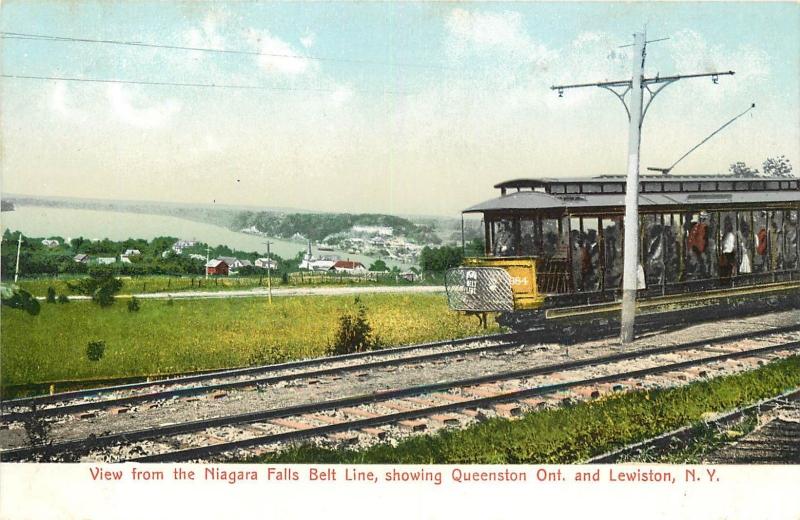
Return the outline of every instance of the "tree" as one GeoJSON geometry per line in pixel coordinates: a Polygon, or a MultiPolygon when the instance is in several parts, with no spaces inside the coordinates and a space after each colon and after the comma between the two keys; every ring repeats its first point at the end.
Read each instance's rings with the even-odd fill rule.
{"type": "Polygon", "coordinates": [[[383,260],[379,259],[378,259],[370,265],[369,270],[369,271],[378,272],[383,272],[388,271],[388,269],[387,265],[383,260]]]}
{"type": "Polygon", "coordinates": [[[21,289],[15,285],[6,285],[0,285],[0,295],[2,304],[16,309],[21,309],[34,316],[39,314],[40,310],[40,305],[36,298],[26,291],[21,289]]]}
{"type": "Polygon", "coordinates": [[[792,166],[789,161],[783,154],[775,158],[767,158],[762,164],[763,174],[767,176],[788,178],[789,177],[795,177],[792,173],[792,166]]]}
{"type": "Polygon", "coordinates": [[[443,272],[451,268],[459,266],[463,260],[463,252],[460,247],[452,246],[444,246],[436,248],[431,248],[426,246],[422,250],[420,256],[420,265],[424,271],[443,272]]]}
{"type": "Polygon", "coordinates": [[[374,337],[372,328],[367,319],[366,312],[366,308],[357,296],[354,302],[356,308],[354,315],[346,311],[339,317],[339,327],[333,342],[328,349],[329,355],[341,355],[359,352],[363,352],[379,348],[381,342],[378,338],[374,337]]]}
{"type": "Polygon", "coordinates": [[[89,271],[89,277],[78,280],[76,283],[67,283],[71,291],[90,296],[96,302],[102,307],[106,307],[114,304],[114,295],[122,289],[122,281],[115,277],[113,269],[107,266],[92,267],[89,271]]]}
{"type": "Polygon", "coordinates": [[[729,170],[730,174],[736,177],[740,177],[747,178],[757,177],[759,173],[757,169],[752,169],[743,162],[737,162],[730,165],[729,170]]]}
{"type": "Polygon", "coordinates": [[[483,239],[479,238],[474,238],[465,244],[465,256],[470,257],[479,257],[485,255],[485,248],[483,239]]]}

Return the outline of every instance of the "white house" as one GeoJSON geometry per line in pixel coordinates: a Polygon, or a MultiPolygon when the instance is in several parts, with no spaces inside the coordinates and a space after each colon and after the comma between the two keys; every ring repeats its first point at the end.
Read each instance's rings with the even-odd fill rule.
{"type": "Polygon", "coordinates": [[[45,239],[40,242],[46,247],[51,248],[58,247],[60,244],[58,240],[54,239],[45,239]]]}
{"type": "Polygon", "coordinates": [[[141,255],[141,252],[137,249],[126,249],[126,251],[120,256],[125,257],[137,256],[141,255]]]}
{"type": "Polygon", "coordinates": [[[344,260],[340,260],[335,262],[333,266],[328,270],[335,272],[340,272],[350,274],[362,274],[368,271],[362,263],[354,261],[344,260]]]}
{"type": "Polygon", "coordinates": [[[172,250],[177,254],[182,254],[183,249],[195,246],[198,242],[194,240],[186,240],[180,239],[172,246],[172,250]]]}
{"type": "Polygon", "coordinates": [[[95,259],[95,260],[97,264],[104,265],[114,264],[116,262],[116,258],[114,257],[99,257],[95,259]]]}
{"type": "Polygon", "coordinates": [[[255,266],[264,269],[277,269],[278,263],[274,260],[266,258],[258,258],[255,262],[255,266]]]}
{"type": "Polygon", "coordinates": [[[333,257],[323,257],[318,259],[314,257],[309,258],[311,259],[304,259],[299,265],[299,269],[305,269],[313,271],[327,271],[331,269],[338,260],[337,258],[333,257]]]}
{"type": "Polygon", "coordinates": [[[224,261],[228,266],[231,270],[239,268],[245,266],[243,262],[247,262],[249,265],[249,261],[243,261],[238,259],[234,257],[227,257],[221,256],[217,259],[224,261]]]}

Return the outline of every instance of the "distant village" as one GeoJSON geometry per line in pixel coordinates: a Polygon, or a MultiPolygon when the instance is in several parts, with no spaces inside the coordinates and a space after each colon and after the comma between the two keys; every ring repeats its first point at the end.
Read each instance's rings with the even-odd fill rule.
{"type": "MultiPolygon", "coordinates": [[[[212,276],[224,276],[235,275],[245,268],[251,273],[253,269],[276,270],[281,266],[277,260],[264,257],[252,260],[230,256],[219,256],[212,259],[200,254],[189,252],[200,244],[198,240],[179,239],[160,255],[164,259],[172,255],[185,257],[203,262],[205,274],[212,276]]],[[[313,254],[310,240],[298,266],[299,270],[350,275],[366,275],[370,270],[360,261],[344,260],[333,254],[333,247],[328,244],[318,246],[318,255],[313,254]]],[[[406,260],[413,257],[407,253],[410,245],[414,249],[413,258],[416,258],[421,247],[408,243],[401,239],[384,239],[391,236],[391,228],[369,228],[365,226],[360,229],[353,229],[359,233],[368,233],[375,232],[380,234],[370,239],[355,237],[345,239],[342,243],[350,245],[348,252],[355,253],[362,252],[355,247],[369,243],[372,246],[390,247],[394,251],[404,251],[406,260]]],[[[108,256],[92,255],[81,253],[73,257],[74,262],[82,264],[93,265],[133,264],[143,253],[137,249],[127,249],[118,256],[108,256]]],[[[40,242],[47,248],[56,248],[61,245],[58,239],[45,239],[40,242]]],[[[417,278],[417,273],[409,270],[399,275],[412,281],[417,278]]],[[[367,250],[374,253],[374,249],[367,250]]]]}
{"type": "MultiPolygon", "coordinates": [[[[393,227],[381,226],[354,225],[350,230],[327,236],[317,244],[318,251],[327,251],[340,250],[348,253],[388,259],[407,264],[417,264],[423,246],[410,241],[404,236],[395,236],[393,227]]],[[[242,232],[262,236],[267,236],[254,226],[239,230],[242,232]]],[[[301,235],[297,234],[290,239],[301,241],[308,241],[301,235]]],[[[318,262],[330,261],[330,258],[317,258],[318,262]]]]}

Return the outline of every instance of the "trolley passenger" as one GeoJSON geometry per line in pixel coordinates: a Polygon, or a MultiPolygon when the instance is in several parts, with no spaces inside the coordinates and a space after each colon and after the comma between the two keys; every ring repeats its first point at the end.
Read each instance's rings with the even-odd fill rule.
{"type": "Polygon", "coordinates": [[[730,286],[732,277],[735,272],[736,262],[736,236],[733,232],[733,226],[730,217],[726,217],[724,224],[724,228],[721,254],[719,260],[719,268],[720,283],[725,286],[730,286]]]}

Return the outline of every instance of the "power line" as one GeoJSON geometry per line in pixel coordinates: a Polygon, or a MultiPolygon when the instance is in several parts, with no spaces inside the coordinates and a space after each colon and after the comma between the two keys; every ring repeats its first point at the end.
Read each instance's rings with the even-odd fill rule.
{"type": "Polygon", "coordinates": [[[89,43],[153,48],[239,55],[265,56],[288,59],[297,59],[317,61],[327,61],[367,65],[375,65],[395,67],[431,68],[435,69],[456,70],[451,68],[433,64],[397,62],[383,62],[379,61],[328,57],[281,53],[273,53],[235,49],[221,49],[150,43],[132,41],[83,38],[48,35],[29,33],[7,32],[0,32],[3,39],[11,39],[58,42],[89,43]]]}
{"type": "MultiPolygon", "coordinates": [[[[308,88],[283,87],[256,85],[227,84],[207,83],[189,83],[158,81],[112,79],[102,78],[84,78],[56,76],[19,75],[13,74],[0,74],[0,77],[15,79],[37,80],[50,81],[62,81],[96,83],[125,84],[130,84],[156,86],[169,86],[184,87],[259,90],[282,91],[290,92],[294,91],[301,92],[335,93],[340,91],[336,89],[308,88]]],[[[363,90],[357,90],[360,92],[373,92],[396,95],[409,95],[409,92],[382,90],[375,90],[371,91],[363,90]]]]}

